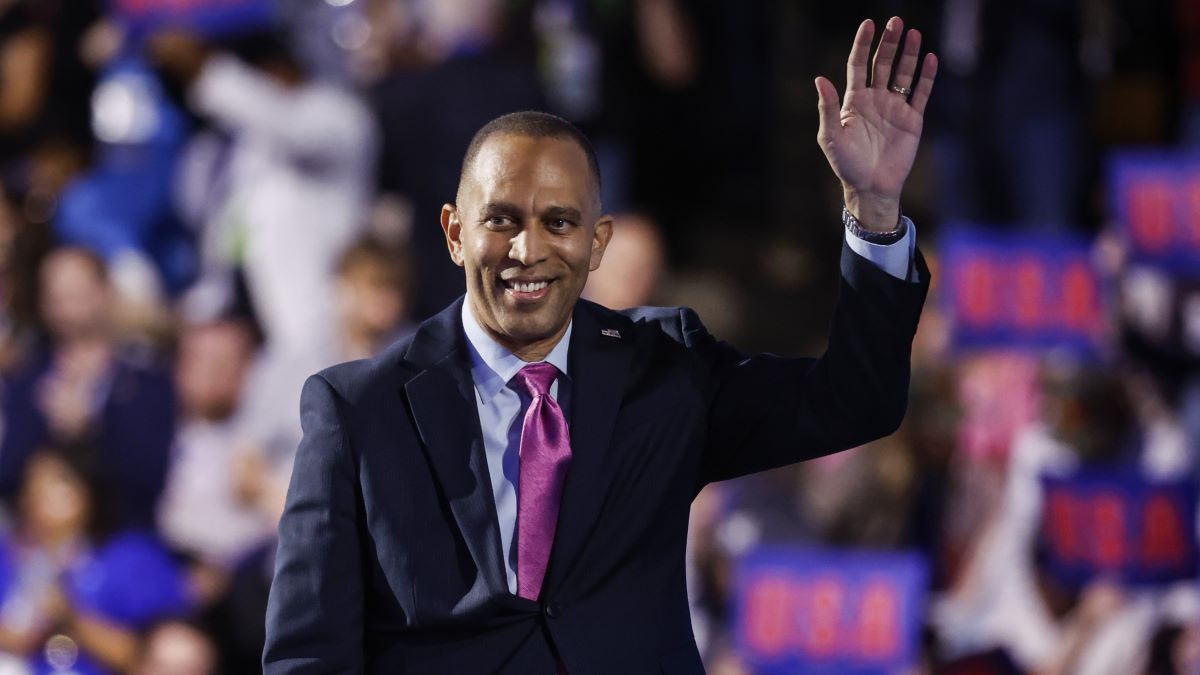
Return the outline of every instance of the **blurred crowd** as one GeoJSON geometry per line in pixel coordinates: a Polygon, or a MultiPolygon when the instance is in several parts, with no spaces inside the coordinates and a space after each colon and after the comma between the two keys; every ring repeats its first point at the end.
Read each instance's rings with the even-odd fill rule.
{"type": "Polygon", "coordinates": [[[692,2],[688,0],[0,0],[0,654],[0,671],[171,675],[258,672],[277,524],[299,435],[298,401],[304,378],[327,365],[376,353],[463,292],[463,277],[447,256],[436,214],[455,193],[462,153],[476,128],[506,111],[543,108],[571,119],[593,139],[602,166],[604,209],[618,215],[612,246],[584,296],[615,308],[644,304],[692,305],[714,333],[743,347],[797,355],[819,354],[836,286],[840,193],[815,144],[815,73],[839,77],[857,21],[901,13],[943,60],[919,159],[904,199],[937,275],[937,237],[966,222],[1011,232],[1071,231],[1094,237],[1097,265],[1115,293],[1103,363],[1052,353],[957,350],[950,338],[955,318],[931,297],[915,344],[910,413],[898,434],[851,452],[707,488],[694,504],[689,561],[694,630],[711,673],[752,673],[735,636],[737,562],[757,546],[802,543],[836,550],[917,551],[931,570],[919,659],[912,673],[1200,673],[1200,590],[1194,580],[1138,589],[1104,578],[1065,588],[1046,574],[1039,548],[1043,478],[1114,467],[1127,474],[1200,482],[1200,301],[1178,307],[1193,280],[1136,268],[1112,228],[1101,159],[1110,148],[1131,144],[1200,148],[1200,1],[946,0],[917,3],[692,2]]]}

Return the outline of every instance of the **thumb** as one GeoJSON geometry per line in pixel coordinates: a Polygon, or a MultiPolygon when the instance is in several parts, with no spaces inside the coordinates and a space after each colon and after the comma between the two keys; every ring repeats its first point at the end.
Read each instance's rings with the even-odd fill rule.
{"type": "Polygon", "coordinates": [[[815,80],[815,84],[818,95],[819,126],[818,139],[822,141],[831,137],[840,127],[840,100],[836,88],[828,79],[819,75],[815,80]]]}

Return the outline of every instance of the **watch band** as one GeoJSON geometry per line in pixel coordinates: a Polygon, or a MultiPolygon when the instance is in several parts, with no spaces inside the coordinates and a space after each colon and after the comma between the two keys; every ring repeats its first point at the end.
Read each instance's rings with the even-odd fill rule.
{"type": "Polygon", "coordinates": [[[860,222],[849,211],[847,207],[843,204],[842,217],[844,226],[849,230],[851,234],[860,238],[869,243],[880,245],[889,245],[897,242],[905,235],[906,229],[902,213],[895,229],[885,232],[878,232],[869,230],[862,227],[860,222]]]}

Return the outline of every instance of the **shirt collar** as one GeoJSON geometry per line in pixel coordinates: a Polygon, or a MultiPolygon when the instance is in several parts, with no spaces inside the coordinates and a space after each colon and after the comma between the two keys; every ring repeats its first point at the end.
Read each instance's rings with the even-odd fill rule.
{"type": "MultiPolygon", "coordinates": [[[[485,404],[503,389],[507,384],[527,363],[498,343],[480,326],[469,306],[469,300],[462,303],[462,321],[471,359],[471,372],[478,394],[485,404]]],[[[557,368],[562,376],[568,376],[568,354],[573,325],[573,321],[568,324],[563,336],[544,360],[557,368]]]]}

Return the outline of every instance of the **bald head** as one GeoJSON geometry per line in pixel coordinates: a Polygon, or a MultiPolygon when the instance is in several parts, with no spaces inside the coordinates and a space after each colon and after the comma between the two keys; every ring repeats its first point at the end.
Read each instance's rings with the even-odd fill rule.
{"type": "Polygon", "coordinates": [[[597,200],[599,196],[601,182],[599,164],[596,154],[588,138],[576,127],[567,120],[552,114],[535,111],[522,111],[501,116],[489,122],[476,132],[467,148],[461,168],[459,188],[460,194],[463,182],[468,179],[470,170],[480,150],[488,139],[497,135],[508,135],[533,138],[559,138],[569,140],[578,146],[585,154],[597,200]]]}

